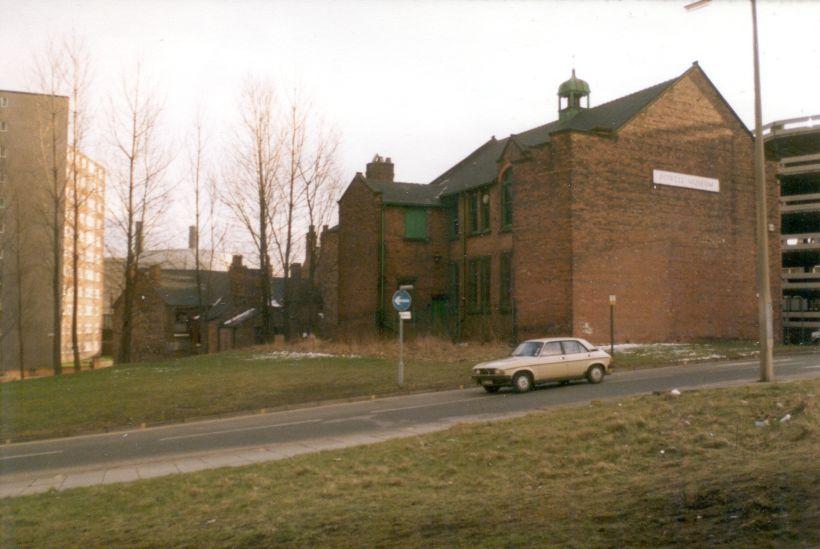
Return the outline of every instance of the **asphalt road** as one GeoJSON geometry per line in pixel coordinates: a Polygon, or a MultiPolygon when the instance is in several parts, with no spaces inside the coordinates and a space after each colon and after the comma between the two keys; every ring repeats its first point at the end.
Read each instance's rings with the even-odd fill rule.
{"type": "MultiPolygon", "coordinates": [[[[597,385],[579,382],[564,386],[549,386],[524,394],[517,394],[504,390],[494,395],[486,394],[481,388],[469,385],[463,390],[417,394],[278,412],[187,423],[137,430],[6,445],[0,447],[0,482],[80,468],[87,469],[174,459],[180,456],[239,449],[285,446],[318,439],[335,441],[389,438],[390,433],[398,431],[408,432],[457,422],[507,417],[549,407],[583,403],[591,400],[630,396],[675,388],[686,389],[716,385],[753,383],[758,377],[758,362],[753,360],[708,363],[628,372],[616,372],[597,385]]],[[[820,353],[776,358],[775,373],[779,380],[817,377],[820,373],[820,353]]]]}

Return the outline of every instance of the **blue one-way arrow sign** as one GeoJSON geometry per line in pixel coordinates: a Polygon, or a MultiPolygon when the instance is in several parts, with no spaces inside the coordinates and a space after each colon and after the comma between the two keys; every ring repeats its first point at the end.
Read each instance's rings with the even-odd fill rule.
{"type": "Polygon", "coordinates": [[[411,296],[407,291],[403,290],[397,290],[392,297],[392,303],[395,309],[400,312],[409,310],[411,303],[411,296]]]}

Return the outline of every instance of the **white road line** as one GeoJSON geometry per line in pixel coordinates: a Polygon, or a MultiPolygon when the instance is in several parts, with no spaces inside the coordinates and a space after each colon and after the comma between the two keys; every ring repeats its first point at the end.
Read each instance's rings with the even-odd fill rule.
{"type": "Polygon", "coordinates": [[[23,454],[11,456],[6,456],[0,457],[0,460],[8,460],[45,455],[50,455],[59,454],[63,453],[63,450],[59,450],[55,451],[43,452],[23,454]]]}
{"type": "Polygon", "coordinates": [[[172,436],[159,439],[160,442],[165,441],[204,437],[214,435],[248,431],[268,429],[304,424],[320,422],[322,420],[316,419],[311,420],[307,420],[276,424],[272,425],[266,425],[250,427],[212,431],[187,435],[172,436]]]}
{"type": "Polygon", "coordinates": [[[373,414],[386,413],[390,412],[414,409],[441,406],[464,402],[472,401],[476,400],[476,396],[471,398],[430,404],[426,404],[394,408],[375,410],[371,413],[373,414]]]}
{"type": "Polygon", "coordinates": [[[324,424],[332,424],[345,422],[352,421],[372,420],[372,413],[367,415],[351,416],[349,417],[336,419],[326,420],[323,421],[324,424]]]}

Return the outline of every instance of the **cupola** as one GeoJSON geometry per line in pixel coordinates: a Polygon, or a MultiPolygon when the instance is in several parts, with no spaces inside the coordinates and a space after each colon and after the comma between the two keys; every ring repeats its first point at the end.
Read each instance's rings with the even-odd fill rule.
{"type": "Polygon", "coordinates": [[[558,90],[559,104],[559,120],[561,121],[569,119],[576,115],[580,110],[589,108],[589,102],[590,88],[586,81],[577,78],[573,68],[571,78],[560,85],[558,90]],[[586,101],[582,102],[585,97],[586,101]]]}

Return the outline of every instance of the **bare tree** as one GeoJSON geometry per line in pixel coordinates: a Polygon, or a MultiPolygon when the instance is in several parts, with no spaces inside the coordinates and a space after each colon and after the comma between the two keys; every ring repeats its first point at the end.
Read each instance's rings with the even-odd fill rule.
{"type": "Polygon", "coordinates": [[[319,246],[316,230],[331,220],[341,187],[341,177],[337,162],[337,152],[340,140],[336,131],[317,120],[312,132],[313,136],[311,150],[300,156],[298,163],[305,217],[308,225],[308,237],[305,243],[305,256],[307,264],[307,274],[308,288],[310,292],[308,304],[308,328],[313,332],[316,312],[315,306],[318,299],[313,294],[316,288],[316,270],[319,260],[319,246]]]}
{"type": "Polygon", "coordinates": [[[291,330],[292,281],[290,275],[294,241],[294,223],[302,197],[300,173],[300,166],[305,150],[307,138],[307,110],[300,104],[298,95],[294,94],[288,109],[287,115],[282,126],[284,137],[282,141],[286,168],[277,172],[275,195],[280,208],[274,218],[275,224],[273,236],[278,258],[283,274],[283,311],[285,336],[289,338],[291,330]]]}
{"type": "Polygon", "coordinates": [[[74,371],[79,372],[81,368],[78,331],[79,291],[80,264],[87,251],[87,244],[81,242],[80,235],[84,228],[81,224],[80,212],[91,198],[99,195],[100,190],[83,180],[80,163],[80,150],[84,141],[89,123],[89,114],[87,108],[87,95],[90,83],[90,60],[85,46],[75,35],[64,41],[62,52],[65,62],[64,82],[70,94],[69,133],[69,174],[67,203],[68,211],[66,217],[67,231],[70,236],[71,286],[71,337],[74,371]]]}
{"type": "Polygon", "coordinates": [[[260,271],[260,309],[262,314],[264,338],[268,338],[272,334],[271,289],[270,279],[272,272],[270,254],[273,220],[277,212],[276,193],[277,174],[280,162],[281,146],[275,127],[275,97],[272,85],[267,82],[249,80],[245,83],[241,96],[239,121],[232,150],[234,169],[222,197],[223,201],[233,212],[239,223],[247,232],[256,250],[260,271]]]}
{"type": "Polygon", "coordinates": [[[196,115],[192,134],[189,139],[189,156],[188,161],[194,200],[194,245],[195,281],[197,288],[197,323],[201,349],[207,352],[207,346],[202,344],[203,337],[206,327],[206,312],[211,285],[210,276],[214,259],[215,213],[214,208],[218,197],[213,193],[216,189],[215,183],[207,175],[207,167],[204,162],[208,141],[204,124],[202,110],[198,109],[196,115]],[[201,237],[203,219],[206,215],[210,228],[210,237],[209,241],[211,248],[210,254],[203,258],[201,252],[202,248],[201,237]],[[207,275],[203,276],[203,267],[207,265],[207,275]],[[208,210],[202,211],[205,205],[211,206],[208,210]],[[211,181],[211,185],[205,185],[205,181],[211,181]]]}
{"type": "Polygon", "coordinates": [[[122,94],[118,101],[111,100],[110,135],[114,149],[112,186],[112,202],[109,212],[112,226],[118,233],[125,256],[123,273],[122,314],[119,348],[116,359],[120,363],[131,362],[132,353],[132,336],[136,279],[141,257],[151,232],[155,229],[167,207],[170,190],[164,179],[164,173],[170,162],[169,153],[157,139],[162,109],[154,94],[146,89],[142,79],[141,68],[137,65],[133,79],[123,79],[122,94]]]}
{"type": "Polygon", "coordinates": [[[60,96],[60,87],[64,72],[63,58],[58,48],[51,43],[42,56],[36,59],[35,66],[36,77],[39,88],[45,92],[45,98],[38,106],[38,123],[41,163],[46,181],[44,198],[37,208],[40,222],[48,234],[49,256],[48,261],[51,275],[52,323],[52,339],[51,358],[54,375],[61,375],[62,333],[63,259],[63,250],[66,185],[65,162],[66,133],[65,129],[66,103],[65,97],[60,96]]]}

